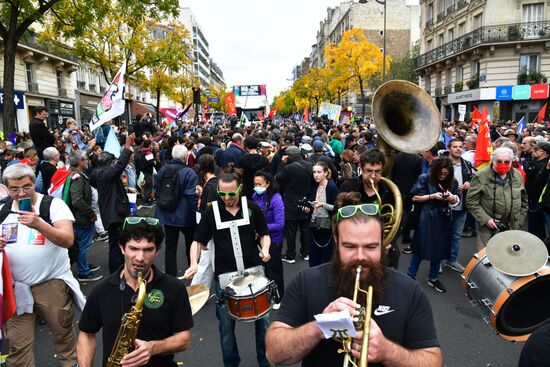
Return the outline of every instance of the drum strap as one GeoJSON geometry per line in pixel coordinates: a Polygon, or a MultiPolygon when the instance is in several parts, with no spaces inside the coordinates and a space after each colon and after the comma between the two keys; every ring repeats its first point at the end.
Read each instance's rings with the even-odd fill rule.
{"type": "Polygon", "coordinates": [[[241,210],[244,218],[235,220],[222,222],[221,219],[219,207],[217,201],[212,201],[213,211],[217,230],[225,229],[229,229],[230,231],[232,245],[237,267],[237,271],[241,276],[245,270],[239,231],[238,227],[250,224],[248,205],[246,197],[241,197],[241,210]]]}

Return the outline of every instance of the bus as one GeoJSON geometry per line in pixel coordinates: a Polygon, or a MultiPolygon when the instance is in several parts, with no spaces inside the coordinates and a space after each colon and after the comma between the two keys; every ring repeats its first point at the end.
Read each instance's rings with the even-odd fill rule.
{"type": "Polygon", "coordinates": [[[263,117],[266,107],[268,104],[266,89],[266,85],[259,84],[261,85],[239,85],[233,86],[233,92],[235,96],[235,100],[237,115],[240,117],[242,113],[245,113],[248,120],[251,121],[259,121],[258,114],[259,112],[263,117]]]}

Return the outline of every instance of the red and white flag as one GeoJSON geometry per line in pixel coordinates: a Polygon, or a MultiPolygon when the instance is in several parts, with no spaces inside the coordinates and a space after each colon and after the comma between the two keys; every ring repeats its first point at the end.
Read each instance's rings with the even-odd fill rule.
{"type": "Polygon", "coordinates": [[[126,60],[121,67],[98,105],[97,105],[96,110],[90,122],[90,130],[92,131],[99,127],[108,121],[123,114],[125,110],[124,87],[124,77],[126,69],[126,60]]]}

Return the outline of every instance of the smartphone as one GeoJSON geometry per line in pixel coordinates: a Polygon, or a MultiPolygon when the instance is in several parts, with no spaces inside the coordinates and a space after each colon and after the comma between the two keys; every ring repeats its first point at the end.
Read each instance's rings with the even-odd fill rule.
{"type": "Polygon", "coordinates": [[[22,199],[18,199],[19,210],[22,211],[26,211],[31,212],[32,210],[31,198],[20,198],[22,199]]]}

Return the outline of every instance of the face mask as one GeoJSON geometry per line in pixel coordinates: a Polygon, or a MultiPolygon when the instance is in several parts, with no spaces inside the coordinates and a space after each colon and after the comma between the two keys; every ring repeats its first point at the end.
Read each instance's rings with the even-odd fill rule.
{"type": "Polygon", "coordinates": [[[255,189],[253,190],[257,193],[255,194],[261,195],[265,193],[266,191],[266,187],[257,186],[253,188],[255,189]]]}
{"type": "Polygon", "coordinates": [[[511,166],[505,163],[500,163],[502,164],[497,164],[495,167],[495,171],[500,174],[503,175],[507,173],[510,170],[511,166]]]}

